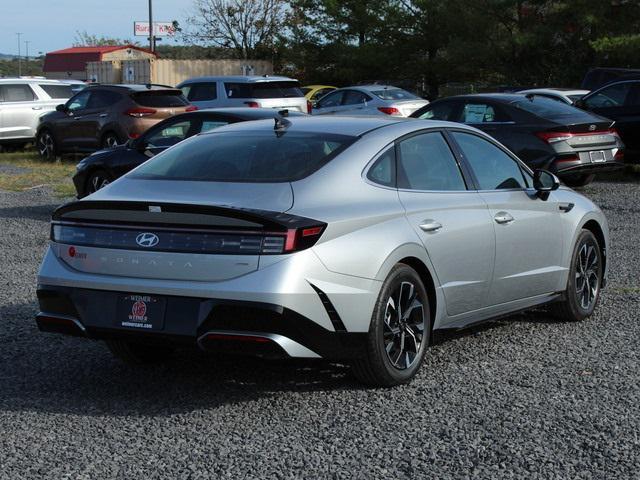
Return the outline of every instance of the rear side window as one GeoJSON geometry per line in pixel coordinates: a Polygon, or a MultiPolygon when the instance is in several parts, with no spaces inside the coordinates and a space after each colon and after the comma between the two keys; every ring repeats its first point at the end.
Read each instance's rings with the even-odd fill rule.
{"type": "Polygon", "coordinates": [[[182,89],[184,96],[190,101],[208,101],[217,99],[217,84],[214,82],[204,82],[200,83],[193,83],[183,86],[182,89]]]}
{"type": "Polygon", "coordinates": [[[450,120],[453,113],[454,108],[456,104],[452,102],[440,102],[429,105],[417,118],[423,119],[446,120],[450,120]]]}
{"type": "Polygon", "coordinates": [[[292,81],[275,81],[273,82],[237,83],[225,83],[225,88],[228,98],[251,98],[260,99],[281,98],[304,97],[303,91],[299,86],[298,82],[292,81]]]}
{"type": "Polygon", "coordinates": [[[0,86],[0,98],[2,98],[4,102],[17,102],[32,101],[37,99],[32,89],[28,85],[24,84],[5,84],[0,86]]]}
{"type": "Polygon", "coordinates": [[[447,143],[440,132],[432,132],[413,136],[399,143],[398,180],[398,187],[404,189],[430,191],[459,191],[466,190],[466,185],[456,161],[447,143]]]}
{"type": "Polygon", "coordinates": [[[395,147],[393,146],[388,149],[376,160],[367,173],[367,178],[373,182],[388,187],[395,187],[396,181],[396,164],[395,147]]]}
{"type": "Polygon", "coordinates": [[[179,90],[174,92],[170,91],[153,91],[134,93],[132,96],[135,102],[140,106],[161,108],[180,107],[189,105],[189,103],[179,90]]]}
{"type": "Polygon", "coordinates": [[[479,183],[479,190],[493,190],[527,188],[527,183],[517,162],[500,149],[488,141],[475,135],[455,131],[451,133],[472,168],[479,183]]]}
{"type": "Polygon", "coordinates": [[[74,94],[71,85],[42,84],[41,84],[38,85],[53,99],[68,99],[74,94]]]}
{"type": "Polygon", "coordinates": [[[322,167],[355,141],[358,137],[321,133],[287,132],[279,136],[274,132],[243,131],[239,132],[211,133],[193,137],[160,154],[144,164],[131,174],[133,178],[172,180],[254,183],[261,182],[288,182],[304,178],[322,167]]]}
{"type": "Polygon", "coordinates": [[[467,103],[462,110],[460,119],[458,121],[465,123],[472,123],[476,124],[483,123],[487,123],[504,122],[509,120],[503,112],[497,107],[488,104],[478,103],[467,103]]]}

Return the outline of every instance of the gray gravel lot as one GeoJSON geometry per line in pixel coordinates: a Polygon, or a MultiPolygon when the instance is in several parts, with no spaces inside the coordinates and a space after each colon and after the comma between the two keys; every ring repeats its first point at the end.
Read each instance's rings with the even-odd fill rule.
{"type": "Polygon", "coordinates": [[[0,192],[0,253],[2,267],[0,297],[0,478],[323,478],[506,478],[609,479],[640,478],[640,327],[638,321],[640,302],[640,183],[600,183],[586,189],[608,215],[613,243],[610,280],[595,316],[580,324],[557,323],[542,312],[508,318],[469,331],[446,335],[430,350],[429,359],[413,384],[389,390],[363,390],[342,366],[310,362],[267,362],[253,359],[217,358],[186,352],[163,366],[132,369],[115,361],[102,344],[38,332],[33,319],[36,312],[35,276],[48,234],[48,216],[58,202],[41,190],[19,193],[0,192]]]}

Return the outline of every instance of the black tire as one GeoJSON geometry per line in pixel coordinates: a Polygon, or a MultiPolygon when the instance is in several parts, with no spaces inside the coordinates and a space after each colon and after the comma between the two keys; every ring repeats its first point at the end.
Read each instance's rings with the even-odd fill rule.
{"type": "Polygon", "coordinates": [[[583,187],[591,183],[595,179],[595,174],[584,174],[580,175],[570,175],[563,178],[563,182],[568,186],[574,188],[583,187]]]}
{"type": "Polygon", "coordinates": [[[136,365],[159,363],[170,359],[174,350],[168,347],[143,344],[116,339],[105,341],[106,345],[114,356],[127,364],[136,365]]]}
{"type": "Polygon", "coordinates": [[[55,139],[52,133],[48,129],[44,129],[39,132],[36,141],[36,147],[40,156],[45,160],[50,161],[54,161],[56,158],[58,153],[55,139]]]}
{"type": "Polygon", "coordinates": [[[113,132],[108,132],[103,135],[101,142],[101,148],[106,149],[113,148],[121,143],[121,141],[117,134],[113,132]]]}
{"type": "Polygon", "coordinates": [[[112,180],[111,176],[105,171],[100,169],[91,173],[87,179],[85,189],[85,196],[91,194],[109,184],[112,180]]]}
{"type": "Polygon", "coordinates": [[[425,288],[417,272],[405,264],[398,264],[390,272],[382,287],[374,309],[367,339],[366,353],[365,357],[354,361],[352,365],[352,372],[358,380],[367,385],[381,387],[389,387],[409,382],[413,378],[423,362],[426,349],[429,345],[431,333],[430,312],[428,298],[425,288]],[[416,305],[414,301],[419,303],[422,308],[413,308],[403,315],[403,310],[410,305],[416,305]],[[406,285],[414,286],[412,290],[406,285]],[[406,348],[404,356],[402,348],[406,348]],[[401,306],[396,309],[396,303],[401,306]]]}
{"type": "Polygon", "coordinates": [[[602,282],[603,271],[602,254],[599,244],[595,236],[589,230],[583,229],[578,237],[573,251],[566,289],[563,300],[552,305],[552,314],[559,319],[569,321],[581,321],[591,316],[598,303],[602,282]],[[587,289],[590,300],[586,301],[587,289]]]}

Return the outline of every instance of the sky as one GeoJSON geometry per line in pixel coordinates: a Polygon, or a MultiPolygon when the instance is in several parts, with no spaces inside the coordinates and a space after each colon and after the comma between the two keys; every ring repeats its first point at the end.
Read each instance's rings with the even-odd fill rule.
{"type": "MultiPolygon", "coordinates": [[[[144,21],[148,20],[148,0],[0,0],[0,53],[17,55],[18,51],[18,38],[15,32],[21,32],[21,55],[25,54],[25,40],[30,40],[29,49],[30,55],[71,47],[77,31],[86,31],[91,34],[121,38],[133,38],[133,22],[137,20],[144,21]]],[[[153,0],[153,21],[182,21],[187,15],[192,5],[192,0],[153,0]]],[[[173,40],[163,39],[163,44],[176,44],[173,40]]],[[[142,44],[146,43],[145,37],[136,37],[142,44]]]]}

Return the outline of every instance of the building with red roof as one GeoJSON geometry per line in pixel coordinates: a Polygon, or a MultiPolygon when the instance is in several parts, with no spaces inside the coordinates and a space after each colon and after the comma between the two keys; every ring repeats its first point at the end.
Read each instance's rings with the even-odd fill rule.
{"type": "Polygon", "coordinates": [[[115,61],[141,59],[151,58],[152,60],[158,56],[149,50],[133,45],[118,45],[114,46],[92,46],[74,47],[46,53],[43,69],[44,74],[49,78],[87,80],[86,67],[87,62],[104,61],[115,61]]]}

